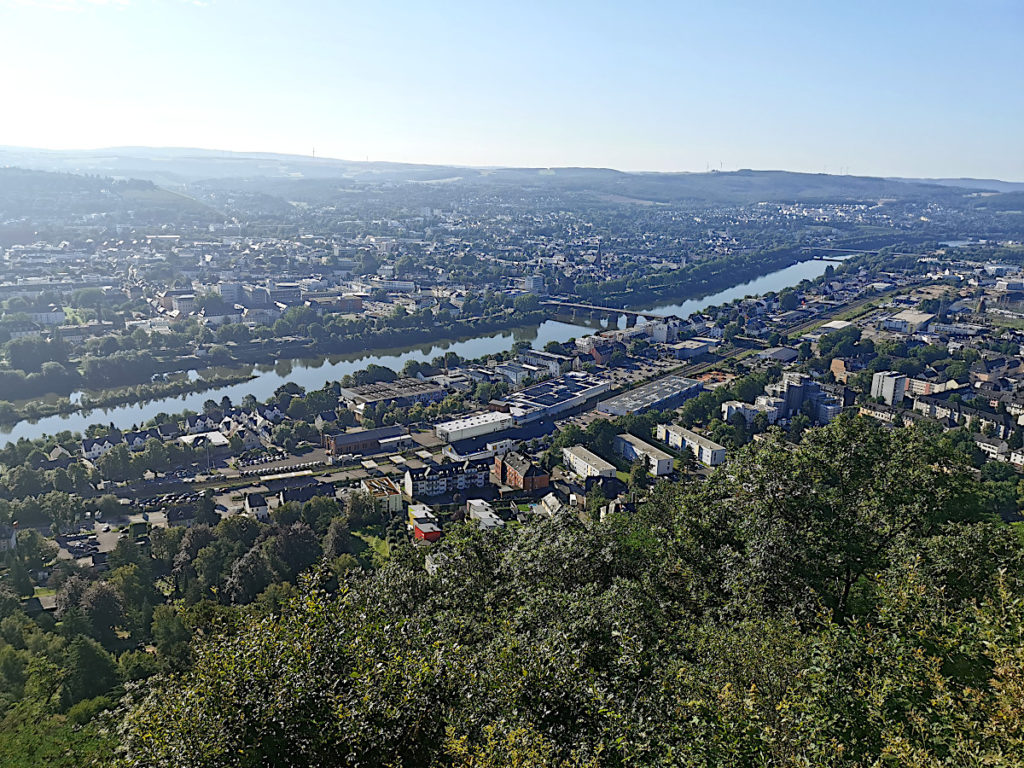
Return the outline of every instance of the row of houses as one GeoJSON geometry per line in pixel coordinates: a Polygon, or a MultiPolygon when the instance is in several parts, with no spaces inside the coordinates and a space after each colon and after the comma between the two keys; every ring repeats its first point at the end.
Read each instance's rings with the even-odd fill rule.
{"type": "Polygon", "coordinates": [[[248,451],[270,443],[270,429],[286,417],[275,405],[270,406],[260,406],[253,410],[231,409],[226,412],[194,414],[186,417],[181,424],[171,422],[155,427],[123,433],[118,430],[112,430],[106,434],[95,438],[86,438],[81,441],[81,455],[92,462],[120,445],[124,445],[132,452],[142,451],[150,440],[164,442],[175,439],[191,445],[205,441],[218,447],[226,446],[228,439],[237,436],[241,441],[244,450],[248,451]],[[214,436],[223,436],[223,441],[214,436]]]}

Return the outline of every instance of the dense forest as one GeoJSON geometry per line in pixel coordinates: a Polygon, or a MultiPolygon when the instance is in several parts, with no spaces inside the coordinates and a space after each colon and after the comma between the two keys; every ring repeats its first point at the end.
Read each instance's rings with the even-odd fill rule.
{"type": "MultiPolygon", "coordinates": [[[[24,697],[4,720],[5,765],[38,765],[40,745],[57,730],[62,751],[46,755],[49,765],[199,766],[330,765],[397,766],[813,765],[1010,766],[1024,762],[1024,591],[1021,543],[1012,527],[996,517],[983,479],[940,437],[914,429],[885,429],[864,418],[843,418],[822,429],[808,430],[796,447],[774,432],[744,448],[710,479],[658,484],[633,511],[595,520],[570,516],[483,533],[468,525],[453,525],[447,538],[428,551],[396,544],[389,557],[343,569],[311,564],[294,588],[241,606],[188,598],[160,608],[153,660],[134,652],[113,666],[92,639],[47,632],[52,649],[19,619],[22,642],[34,643],[33,660],[23,672],[24,697]],[[99,664],[122,703],[81,698],[46,655],[63,642],[62,657],[99,664]]],[[[14,665],[11,618],[4,619],[0,672],[14,665]]],[[[78,681],[83,690],[97,691],[96,680],[78,681]]]]}

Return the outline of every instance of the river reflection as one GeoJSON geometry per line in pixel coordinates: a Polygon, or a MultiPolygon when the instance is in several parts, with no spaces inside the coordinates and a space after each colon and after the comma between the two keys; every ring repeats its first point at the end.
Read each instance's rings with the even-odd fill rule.
{"type": "MultiPolygon", "coordinates": [[[[399,371],[408,360],[429,361],[449,351],[469,360],[507,350],[517,341],[528,341],[539,349],[552,340],[561,342],[606,328],[605,322],[582,320],[571,322],[548,320],[538,326],[528,326],[462,340],[423,344],[410,348],[384,349],[308,359],[285,360],[233,369],[217,368],[217,374],[253,374],[255,378],[236,384],[180,396],[162,398],[142,403],[48,417],[0,428],[0,439],[15,441],[22,438],[32,439],[66,430],[84,432],[88,424],[111,423],[119,429],[128,429],[163,413],[172,414],[185,410],[201,411],[205,401],[211,399],[219,402],[225,395],[237,404],[249,393],[264,401],[282,384],[291,381],[311,391],[375,363],[399,371]]],[[[711,295],[701,298],[647,308],[657,314],[685,317],[704,308],[730,302],[735,299],[784,289],[822,275],[829,263],[821,261],[805,261],[711,295]]],[[[617,322],[618,327],[624,327],[627,319],[622,315],[617,322]]]]}

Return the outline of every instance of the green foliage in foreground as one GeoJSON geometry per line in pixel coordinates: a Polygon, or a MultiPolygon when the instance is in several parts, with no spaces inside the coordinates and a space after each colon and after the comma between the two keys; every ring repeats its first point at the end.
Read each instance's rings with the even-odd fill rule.
{"type": "Polygon", "coordinates": [[[1024,763],[1024,593],[1020,544],[1010,527],[984,518],[983,499],[969,471],[926,436],[910,430],[884,431],[860,419],[810,431],[795,450],[776,437],[747,449],[706,483],[659,486],[638,513],[586,526],[571,517],[482,535],[467,526],[430,551],[435,574],[426,572],[422,554],[406,547],[374,574],[353,576],[332,594],[312,583],[281,617],[252,616],[196,643],[191,670],[148,682],[122,721],[124,766],[615,766],[678,765],[1009,766],[1024,763]]]}
{"type": "Polygon", "coordinates": [[[114,742],[95,720],[84,725],[74,722],[72,714],[64,715],[52,714],[44,708],[29,705],[17,707],[9,711],[0,723],[0,755],[4,768],[35,768],[42,765],[51,768],[78,768],[85,765],[110,765],[114,759],[114,742]]]}

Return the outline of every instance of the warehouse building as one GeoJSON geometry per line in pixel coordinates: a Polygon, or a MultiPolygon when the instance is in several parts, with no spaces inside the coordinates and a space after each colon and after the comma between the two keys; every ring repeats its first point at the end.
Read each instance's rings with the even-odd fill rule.
{"type": "Polygon", "coordinates": [[[432,381],[425,381],[413,378],[402,378],[389,382],[379,382],[367,385],[352,387],[345,387],[340,390],[341,398],[351,410],[361,413],[366,406],[395,405],[401,407],[406,407],[418,403],[430,403],[442,400],[445,395],[445,390],[432,381]]]}
{"type": "Polygon", "coordinates": [[[397,425],[370,429],[357,429],[335,434],[324,434],[323,439],[323,445],[331,454],[336,455],[375,452],[386,449],[393,449],[398,444],[409,439],[407,430],[403,427],[397,425]]]}
{"type": "Polygon", "coordinates": [[[551,417],[583,405],[608,391],[611,385],[608,380],[583,372],[570,372],[565,375],[536,384],[509,395],[504,401],[516,424],[524,424],[551,417]]]}
{"type": "Polygon", "coordinates": [[[437,424],[434,429],[437,437],[445,442],[450,443],[485,435],[511,428],[514,424],[513,418],[509,413],[495,412],[485,412],[437,424]]]}
{"type": "Polygon", "coordinates": [[[690,398],[702,392],[702,385],[698,381],[680,376],[668,376],[624,393],[598,404],[597,410],[610,415],[621,416],[636,413],[643,413],[650,410],[669,410],[677,407],[690,398]]]}

